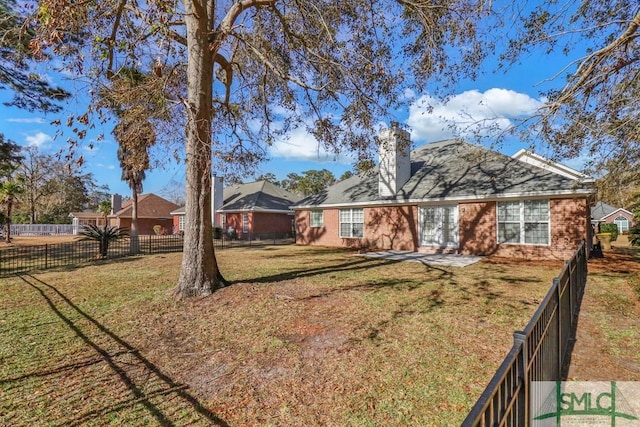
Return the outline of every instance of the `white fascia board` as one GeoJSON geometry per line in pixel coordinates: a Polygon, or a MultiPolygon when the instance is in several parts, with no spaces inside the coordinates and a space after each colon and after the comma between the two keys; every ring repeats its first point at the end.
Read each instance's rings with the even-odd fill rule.
{"type": "Polygon", "coordinates": [[[558,174],[565,177],[587,183],[595,182],[594,179],[574,169],[529,151],[525,149],[521,149],[511,157],[515,159],[523,162],[558,174]]]}
{"type": "Polygon", "coordinates": [[[605,220],[607,218],[617,214],[621,212],[624,212],[632,216],[633,216],[633,213],[623,208],[619,208],[609,214],[602,217],[601,220],[605,220]]]}
{"type": "Polygon", "coordinates": [[[511,200],[522,199],[563,198],[569,196],[582,196],[587,197],[596,193],[592,190],[582,190],[578,191],[572,190],[564,190],[562,191],[547,191],[520,193],[511,193],[500,195],[494,195],[490,197],[480,196],[447,197],[443,198],[416,199],[394,200],[380,200],[365,202],[330,204],[295,206],[294,210],[336,208],[367,207],[391,206],[440,203],[445,202],[451,203],[456,202],[491,201],[513,199],[511,200]]]}

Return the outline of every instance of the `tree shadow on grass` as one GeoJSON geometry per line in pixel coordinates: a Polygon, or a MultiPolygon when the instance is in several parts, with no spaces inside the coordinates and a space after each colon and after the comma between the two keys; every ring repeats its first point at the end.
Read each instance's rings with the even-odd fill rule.
{"type": "Polygon", "coordinates": [[[402,261],[386,260],[384,261],[364,258],[347,261],[341,264],[333,264],[326,266],[306,268],[288,271],[267,276],[230,281],[230,285],[241,283],[272,283],[294,279],[311,277],[335,272],[356,271],[364,270],[385,265],[395,264],[402,261]]]}
{"type": "Polygon", "coordinates": [[[177,383],[142,355],[137,349],[93,318],[52,285],[29,275],[20,278],[39,293],[56,316],[88,347],[97,354],[79,363],[70,363],[55,368],[2,380],[0,385],[40,377],[44,377],[62,372],[74,372],[98,364],[105,364],[95,384],[85,384],[87,375],[91,379],[91,373],[85,372],[80,373],[85,389],[98,390],[96,394],[107,391],[99,388],[116,387],[114,399],[108,399],[108,406],[83,411],[77,407],[65,412],[65,416],[71,414],[71,418],[60,423],[69,426],[76,426],[113,416],[118,412],[136,406],[142,406],[160,426],[187,425],[206,425],[229,426],[226,422],[207,409],[193,396],[186,391],[187,386],[177,383]]]}

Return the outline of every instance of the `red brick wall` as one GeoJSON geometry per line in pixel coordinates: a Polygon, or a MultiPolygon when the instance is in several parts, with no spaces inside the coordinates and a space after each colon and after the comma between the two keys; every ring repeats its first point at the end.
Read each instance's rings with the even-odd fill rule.
{"type": "MultiPolygon", "coordinates": [[[[173,228],[173,219],[158,219],[142,218],[138,220],[138,235],[151,235],[155,234],[153,227],[157,225],[164,227],[166,233],[171,235],[173,228]]],[[[110,218],[110,225],[116,226],[130,230],[131,228],[131,218],[110,218]]]]}
{"type": "Polygon", "coordinates": [[[365,208],[364,213],[365,230],[363,238],[339,238],[339,209],[324,209],[323,214],[323,226],[310,228],[310,210],[296,211],[296,217],[295,222],[297,243],[304,245],[318,245],[322,246],[379,249],[416,250],[418,244],[417,227],[417,206],[405,206],[401,207],[365,208]]]}
{"type": "Polygon", "coordinates": [[[496,202],[470,203],[461,203],[459,207],[460,253],[467,254],[498,255],[496,256],[536,259],[567,259],[571,257],[577,248],[581,240],[589,240],[588,232],[590,225],[590,209],[586,197],[567,199],[550,199],[550,206],[551,240],[549,245],[535,245],[497,244],[497,233],[496,202]]]}
{"type": "MultiPolygon", "coordinates": [[[[496,202],[475,202],[459,204],[459,246],[457,251],[463,254],[490,255],[535,259],[568,259],[573,253],[581,240],[589,238],[588,232],[590,225],[590,209],[585,197],[568,199],[550,199],[551,239],[550,245],[533,245],[497,244],[497,233],[496,202]]],[[[297,210],[295,222],[298,244],[337,247],[366,247],[372,249],[392,249],[443,252],[440,248],[419,247],[418,206],[405,206],[401,207],[364,208],[365,230],[363,239],[343,239],[339,237],[339,209],[324,209],[323,227],[310,228],[310,214],[308,210],[297,210]]]]}
{"type": "Polygon", "coordinates": [[[257,212],[250,214],[250,227],[254,234],[269,233],[292,233],[292,222],[294,218],[293,216],[285,213],[276,213],[257,212]]]}
{"type": "Polygon", "coordinates": [[[417,206],[399,206],[397,207],[391,207],[371,208],[365,209],[365,237],[364,242],[370,249],[384,249],[405,250],[416,251],[419,245],[418,228],[418,215],[417,206]]]}
{"type": "Polygon", "coordinates": [[[463,254],[490,254],[495,253],[498,248],[497,239],[497,227],[496,206],[496,202],[474,202],[472,203],[460,203],[458,211],[459,223],[459,252],[463,254]]]}
{"type": "MultiPolygon", "coordinates": [[[[243,225],[242,218],[243,214],[238,212],[234,213],[226,213],[225,229],[229,229],[230,227],[236,230],[237,235],[241,237],[243,230],[243,225]]],[[[250,232],[250,226],[249,229],[250,232]]],[[[250,225],[250,220],[249,223],[250,225]]]]}

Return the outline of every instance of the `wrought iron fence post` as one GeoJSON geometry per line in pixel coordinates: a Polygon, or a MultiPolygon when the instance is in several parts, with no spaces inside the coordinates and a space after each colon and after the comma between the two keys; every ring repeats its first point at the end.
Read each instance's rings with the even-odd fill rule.
{"type": "Polygon", "coordinates": [[[45,264],[44,268],[47,269],[48,267],[48,244],[45,244],[45,264]]]}
{"type": "MultiPolygon", "coordinates": [[[[562,319],[563,308],[562,305],[562,284],[559,277],[555,277],[552,282],[556,289],[555,296],[557,300],[557,309],[556,313],[557,323],[557,369],[554,369],[554,378],[555,380],[560,373],[562,368],[563,356],[563,339],[562,326],[563,328],[562,319]]],[[[569,274],[567,286],[570,287],[571,279],[571,270],[569,265],[564,264],[569,274]]]]}
{"type": "Polygon", "coordinates": [[[522,387],[517,400],[517,420],[516,425],[527,425],[528,421],[529,405],[529,368],[528,370],[529,359],[526,335],[523,331],[516,331],[514,334],[514,346],[519,346],[521,350],[520,365],[518,369],[518,378],[522,383],[522,387]]]}

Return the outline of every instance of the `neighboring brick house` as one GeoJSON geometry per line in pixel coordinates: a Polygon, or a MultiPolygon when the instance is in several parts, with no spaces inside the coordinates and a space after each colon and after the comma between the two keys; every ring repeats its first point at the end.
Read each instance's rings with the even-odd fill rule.
{"type": "MultiPolygon", "coordinates": [[[[153,227],[158,225],[162,228],[162,232],[172,233],[173,219],[171,212],[176,209],[178,205],[152,193],[138,196],[137,212],[138,220],[138,235],[145,235],[155,234],[153,227]]],[[[112,213],[107,217],[110,225],[125,228],[131,230],[132,210],[132,202],[130,199],[123,202],[120,195],[112,195],[112,213]]]]}
{"type": "Polygon", "coordinates": [[[370,174],[355,176],[331,186],[321,193],[308,197],[295,204],[297,244],[356,248],[408,250],[429,253],[452,253],[548,259],[565,259],[570,257],[582,240],[591,241],[590,206],[595,194],[593,180],[576,171],[522,150],[514,158],[458,140],[450,140],[424,145],[410,153],[409,133],[395,126],[380,133],[380,166],[370,174]]]}
{"type": "MultiPolygon", "coordinates": [[[[293,227],[294,213],[291,207],[300,197],[267,181],[258,181],[245,184],[234,184],[222,189],[222,199],[217,196],[221,192],[222,182],[219,177],[214,177],[212,194],[213,214],[213,223],[226,231],[231,230],[239,239],[244,239],[254,236],[272,234],[287,235],[293,235],[293,227]]],[[[174,231],[179,232],[185,229],[185,211],[183,207],[172,212],[174,231]]]]}
{"type": "Polygon", "coordinates": [[[623,233],[629,230],[634,224],[634,214],[626,209],[613,207],[603,202],[597,202],[591,209],[592,222],[596,228],[601,223],[615,223],[618,227],[619,232],[623,233]]]}

